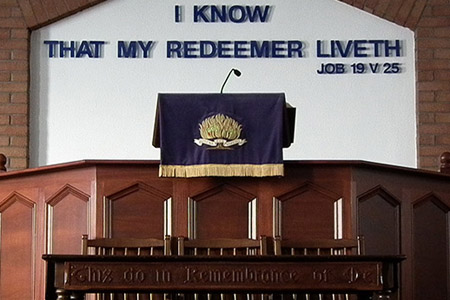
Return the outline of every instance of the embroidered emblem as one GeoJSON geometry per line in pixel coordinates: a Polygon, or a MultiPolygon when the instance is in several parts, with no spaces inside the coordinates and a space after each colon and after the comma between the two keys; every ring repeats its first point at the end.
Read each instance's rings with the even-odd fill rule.
{"type": "Polygon", "coordinates": [[[201,139],[195,139],[194,142],[199,146],[206,145],[212,147],[209,149],[224,149],[231,150],[231,147],[236,145],[241,146],[247,142],[245,139],[239,139],[242,130],[242,126],[238,122],[231,118],[222,114],[218,114],[205,119],[199,124],[199,128],[201,139]]]}

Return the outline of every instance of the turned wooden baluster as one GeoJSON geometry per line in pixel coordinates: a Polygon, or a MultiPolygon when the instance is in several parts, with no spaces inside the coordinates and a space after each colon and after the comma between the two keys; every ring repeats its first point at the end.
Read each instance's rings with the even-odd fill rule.
{"type": "Polygon", "coordinates": [[[6,164],[7,160],[5,155],[0,153],[0,172],[6,172],[6,164]]]}
{"type": "Polygon", "coordinates": [[[440,171],[441,173],[450,174],[450,152],[445,152],[441,154],[440,159],[440,171]]]}

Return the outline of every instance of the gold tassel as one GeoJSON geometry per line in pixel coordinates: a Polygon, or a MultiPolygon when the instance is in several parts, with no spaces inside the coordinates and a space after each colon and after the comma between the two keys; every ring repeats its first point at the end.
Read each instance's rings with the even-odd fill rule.
{"type": "Polygon", "coordinates": [[[261,165],[243,164],[224,165],[220,164],[206,164],[202,165],[190,165],[186,166],[182,165],[160,165],[159,172],[159,177],[207,177],[211,176],[230,177],[236,176],[245,177],[255,177],[278,176],[284,176],[284,171],[283,164],[265,164],[261,165]]]}

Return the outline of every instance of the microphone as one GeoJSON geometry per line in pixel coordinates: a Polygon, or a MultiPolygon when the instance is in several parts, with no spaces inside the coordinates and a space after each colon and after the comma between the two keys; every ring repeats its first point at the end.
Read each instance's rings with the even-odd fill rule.
{"type": "Polygon", "coordinates": [[[239,77],[241,76],[241,72],[237,69],[232,68],[229,72],[221,88],[220,93],[223,93],[223,90],[232,72],[233,73],[235,74],[235,76],[239,77]]]}

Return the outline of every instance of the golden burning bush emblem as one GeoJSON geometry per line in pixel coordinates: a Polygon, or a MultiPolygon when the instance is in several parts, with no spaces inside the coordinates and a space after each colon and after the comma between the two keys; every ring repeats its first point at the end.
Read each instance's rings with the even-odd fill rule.
{"type": "Polygon", "coordinates": [[[205,144],[216,149],[231,149],[232,146],[237,145],[242,146],[247,140],[239,138],[242,131],[242,126],[236,121],[230,117],[222,114],[217,114],[203,120],[199,125],[199,129],[201,138],[199,139],[195,139],[194,141],[197,145],[201,146],[205,144]]]}

